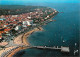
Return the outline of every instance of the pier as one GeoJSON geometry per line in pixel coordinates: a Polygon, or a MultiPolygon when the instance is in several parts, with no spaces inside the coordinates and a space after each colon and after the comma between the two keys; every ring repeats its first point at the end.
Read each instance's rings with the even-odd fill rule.
{"type": "Polygon", "coordinates": [[[61,46],[61,47],[56,46],[52,47],[40,46],[21,46],[24,47],[34,48],[41,49],[50,49],[57,50],[61,50],[61,52],[70,52],[70,51],[69,47],[65,47],[61,46]]]}
{"type": "Polygon", "coordinates": [[[0,57],[7,57],[11,52],[12,51],[20,47],[23,48],[31,48],[42,49],[46,49],[57,50],[61,50],[59,51],[69,53],[70,51],[69,47],[65,47],[61,46],[61,47],[56,46],[52,47],[42,46],[33,46],[21,45],[15,45],[13,46],[18,46],[14,48],[7,51],[3,53],[2,54],[0,57]]]}

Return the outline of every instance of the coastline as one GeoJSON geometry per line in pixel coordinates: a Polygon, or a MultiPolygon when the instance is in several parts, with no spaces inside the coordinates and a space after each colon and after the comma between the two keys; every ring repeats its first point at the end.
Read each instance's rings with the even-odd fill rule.
{"type": "Polygon", "coordinates": [[[40,27],[52,21],[55,21],[51,19],[58,13],[57,11],[54,15],[54,16],[53,16],[49,19],[45,21],[42,25],[40,25],[37,27],[27,32],[21,34],[14,38],[15,39],[11,41],[13,41],[13,43],[11,42],[9,42],[7,46],[6,47],[8,48],[2,48],[4,49],[0,50],[0,57],[13,57],[13,55],[14,55],[21,50],[26,49],[27,49],[27,47],[23,47],[24,45],[29,46],[29,41],[28,43],[27,39],[29,36],[30,35],[34,32],[39,31],[43,31],[43,29],[44,28],[40,27]],[[13,44],[11,45],[10,43],[11,43],[13,44]],[[9,52],[6,52],[7,51],[9,52]],[[3,55],[4,54],[6,55],[3,55]]]}
{"type": "MultiPolygon", "coordinates": [[[[27,45],[28,47],[29,44],[27,40],[27,39],[29,36],[30,35],[34,32],[37,31],[43,31],[43,28],[41,27],[37,27],[39,28],[35,28],[30,31],[27,32],[18,36],[14,38],[13,42],[15,43],[13,44],[22,45],[27,45]]],[[[10,57],[14,57],[12,56],[21,50],[26,49],[28,48],[26,47],[14,46],[10,47],[8,47],[4,49],[3,48],[0,52],[0,56],[2,57],[2,54],[5,54],[4,57],[7,57],[5,56],[10,57]],[[8,51],[9,51],[7,54],[3,53],[7,51],[8,51]],[[8,50],[12,50],[10,51],[8,50]]]]}

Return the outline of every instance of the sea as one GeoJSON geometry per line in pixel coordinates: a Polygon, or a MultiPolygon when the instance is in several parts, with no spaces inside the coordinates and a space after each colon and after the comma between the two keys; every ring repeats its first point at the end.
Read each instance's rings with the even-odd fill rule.
{"type": "Polygon", "coordinates": [[[30,3],[30,4],[28,3],[27,5],[32,5],[36,6],[34,5],[40,6],[44,6],[49,7],[55,9],[56,9],[59,13],[52,19],[57,21],[53,21],[47,24],[48,25],[44,25],[42,26],[44,30],[45,31],[41,31],[35,32],[28,37],[28,39],[27,39],[31,46],[45,46],[50,47],[57,46],[61,47],[62,46],[66,47],[70,47],[70,52],[68,53],[62,52],[59,50],[42,49],[29,48],[29,49],[22,50],[15,54],[14,57],[62,57],[67,56],[65,57],[71,56],[73,57],[74,56],[78,57],[79,56],[79,52],[77,53],[74,54],[74,50],[78,50],[79,51],[79,43],[80,39],[79,41],[80,36],[79,38],[80,32],[80,24],[79,26],[80,19],[79,21],[80,17],[80,9],[79,5],[80,5],[79,3],[30,3]],[[75,44],[76,42],[76,46],[75,44]]]}

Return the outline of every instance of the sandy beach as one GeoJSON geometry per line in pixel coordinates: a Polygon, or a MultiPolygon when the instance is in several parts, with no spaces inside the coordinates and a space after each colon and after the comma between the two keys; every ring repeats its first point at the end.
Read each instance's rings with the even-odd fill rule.
{"type": "MultiPolygon", "coordinates": [[[[32,30],[23,34],[19,35],[18,36],[14,38],[13,42],[15,43],[13,44],[20,45],[25,45],[29,46],[29,41],[28,43],[27,39],[29,36],[31,34],[36,31],[43,31],[43,28],[41,27],[37,28],[35,28],[32,30]]],[[[3,53],[9,50],[11,50],[13,51],[8,52],[4,57],[11,57],[16,53],[20,51],[21,50],[26,49],[28,48],[23,47],[14,46],[10,47],[0,50],[0,57],[2,54],[3,53]],[[12,50],[13,48],[14,50],[12,50]],[[16,48],[17,47],[19,48],[16,48]],[[14,49],[15,48],[17,49],[14,49]]]]}

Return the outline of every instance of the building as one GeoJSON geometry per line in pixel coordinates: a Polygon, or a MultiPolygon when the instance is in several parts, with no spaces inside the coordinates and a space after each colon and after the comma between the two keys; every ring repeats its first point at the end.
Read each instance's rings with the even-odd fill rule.
{"type": "Polygon", "coordinates": [[[32,25],[33,24],[33,20],[29,20],[30,24],[32,25]]]}
{"type": "Polygon", "coordinates": [[[33,25],[33,20],[26,20],[28,21],[23,21],[22,23],[24,28],[25,26],[26,28],[26,24],[28,26],[33,25]]]}
{"type": "Polygon", "coordinates": [[[27,26],[30,26],[31,25],[29,21],[27,21],[27,26]]]}
{"type": "Polygon", "coordinates": [[[1,21],[7,20],[4,18],[0,18],[0,22],[1,21]]]}
{"type": "Polygon", "coordinates": [[[28,27],[30,25],[33,25],[33,20],[28,20],[27,23],[28,27]]]}
{"type": "Polygon", "coordinates": [[[27,22],[25,21],[22,22],[23,25],[27,25],[27,22]]]}
{"type": "Polygon", "coordinates": [[[19,15],[12,15],[12,17],[17,17],[19,15]]]}
{"type": "Polygon", "coordinates": [[[9,34],[9,33],[11,29],[7,29],[9,28],[5,29],[4,28],[4,32],[7,34],[9,34]]]}
{"type": "Polygon", "coordinates": [[[26,18],[31,19],[31,17],[28,17],[26,18]]]}
{"type": "Polygon", "coordinates": [[[2,39],[2,36],[0,34],[0,39],[2,39]]]}
{"type": "Polygon", "coordinates": [[[16,31],[21,30],[21,26],[19,25],[15,27],[15,29],[16,31]]]}
{"type": "Polygon", "coordinates": [[[26,25],[22,25],[22,27],[26,28],[28,26],[26,25]]]}
{"type": "Polygon", "coordinates": [[[9,26],[8,23],[3,25],[5,26],[3,27],[8,27],[9,26]]]}

